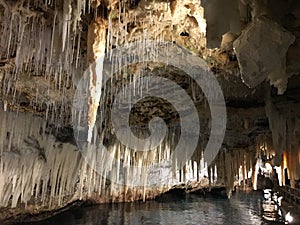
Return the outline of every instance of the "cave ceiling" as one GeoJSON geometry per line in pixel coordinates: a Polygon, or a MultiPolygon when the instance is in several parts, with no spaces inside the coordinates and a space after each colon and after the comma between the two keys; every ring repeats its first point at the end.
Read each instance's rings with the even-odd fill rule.
{"type": "MultiPolygon", "coordinates": [[[[300,81],[299,77],[300,33],[300,3],[296,0],[282,1],[235,0],[218,1],[174,0],[149,1],[145,0],[103,1],[78,1],[0,0],[0,29],[1,33],[0,52],[0,78],[1,84],[0,97],[3,109],[21,112],[29,112],[46,118],[52,124],[70,128],[72,102],[77,84],[86,68],[93,58],[90,51],[89,32],[94,23],[104,31],[106,52],[128,43],[150,39],[160,41],[168,41],[183,47],[204,61],[216,77],[223,91],[226,103],[228,116],[224,145],[230,148],[243,148],[253,145],[257,137],[261,135],[270,136],[269,118],[265,111],[266,101],[271,101],[277,110],[298,121],[300,81]]],[[[208,124],[210,113],[201,89],[193,87],[193,82],[186,74],[171,66],[148,63],[143,65],[133,65],[127,69],[126,74],[121,80],[112,80],[111,84],[117,89],[120,85],[128,82],[142,71],[143,76],[159,76],[168,78],[180,85],[193,98],[201,116],[202,124],[208,124]]],[[[137,103],[131,112],[130,123],[135,126],[145,126],[151,117],[160,116],[169,124],[178,122],[178,115],[172,106],[162,99],[147,98],[137,103]]],[[[111,99],[107,104],[111,104],[111,99]]]]}

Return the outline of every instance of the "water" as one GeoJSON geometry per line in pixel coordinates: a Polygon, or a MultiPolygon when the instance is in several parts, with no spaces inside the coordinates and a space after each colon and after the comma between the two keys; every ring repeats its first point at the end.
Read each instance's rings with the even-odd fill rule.
{"type": "Polygon", "coordinates": [[[154,201],[114,204],[105,204],[96,206],[75,208],[42,222],[33,224],[37,225],[119,225],[123,224],[130,225],[150,225],[159,224],[163,225],[184,224],[194,225],[199,224],[226,224],[230,225],[255,224],[285,224],[282,222],[269,222],[263,218],[264,213],[262,205],[263,201],[263,197],[261,193],[243,194],[245,193],[234,193],[230,200],[223,196],[201,196],[194,194],[186,196],[170,195],[154,201]]]}

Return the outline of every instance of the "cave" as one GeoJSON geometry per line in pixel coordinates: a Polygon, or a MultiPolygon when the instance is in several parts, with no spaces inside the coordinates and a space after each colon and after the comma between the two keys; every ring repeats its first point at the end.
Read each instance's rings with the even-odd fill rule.
{"type": "Polygon", "coordinates": [[[294,0],[77,0],[0,0],[0,224],[223,224],[265,224],[276,221],[283,224],[300,224],[300,14],[300,1],[294,0]]]}

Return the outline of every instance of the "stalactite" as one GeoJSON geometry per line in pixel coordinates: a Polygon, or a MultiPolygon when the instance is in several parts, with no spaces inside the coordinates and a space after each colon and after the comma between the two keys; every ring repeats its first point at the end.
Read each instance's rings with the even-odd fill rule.
{"type": "Polygon", "coordinates": [[[247,189],[246,188],[246,182],[245,167],[245,162],[243,159],[242,164],[242,176],[243,186],[243,190],[247,189]]]}
{"type": "Polygon", "coordinates": [[[100,17],[99,17],[89,26],[88,37],[88,47],[87,51],[88,57],[88,61],[90,64],[90,82],[89,86],[88,115],[88,122],[89,128],[88,141],[91,141],[92,136],[92,132],[95,124],[98,106],[100,101],[102,86],[102,74],[103,62],[105,54],[106,36],[107,22],[100,17]]]}

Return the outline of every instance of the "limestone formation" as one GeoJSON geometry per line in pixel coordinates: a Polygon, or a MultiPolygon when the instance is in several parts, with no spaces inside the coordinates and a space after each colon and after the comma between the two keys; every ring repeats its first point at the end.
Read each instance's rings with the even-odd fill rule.
{"type": "Polygon", "coordinates": [[[286,54],[289,46],[295,41],[295,37],[290,33],[279,25],[269,19],[262,17],[254,20],[242,33],[237,40],[233,43],[233,47],[237,55],[242,78],[245,84],[252,88],[258,85],[268,78],[271,84],[277,88],[279,94],[283,94],[286,89],[288,77],[286,73],[286,54]]]}
{"type": "MultiPolygon", "coordinates": [[[[150,199],[178,184],[186,183],[207,186],[224,186],[229,197],[235,185],[239,184],[246,188],[246,181],[256,188],[258,167],[262,160],[272,163],[280,173],[280,185],[285,183],[282,171],[287,168],[292,187],[296,187],[300,174],[300,118],[300,79],[299,75],[300,5],[299,0],[223,0],[170,0],[151,1],[147,0],[96,0],[64,0],[0,0],[0,104],[0,221],[22,214],[37,214],[41,212],[58,210],[78,200],[89,201],[95,203],[143,200],[150,199]],[[211,129],[217,127],[221,133],[223,127],[212,119],[212,108],[207,99],[218,97],[215,90],[205,83],[210,92],[208,96],[186,72],[174,66],[174,61],[183,68],[188,68],[197,77],[211,71],[221,88],[225,97],[227,119],[225,136],[218,154],[210,164],[205,161],[205,149],[211,137],[211,129]],[[151,119],[158,117],[164,120],[166,135],[158,145],[145,141],[140,142],[152,149],[140,152],[140,146],[127,145],[118,139],[117,130],[113,128],[112,116],[116,104],[119,128],[125,130],[125,136],[131,141],[133,136],[145,140],[151,136],[151,119]],[[186,164],[170,160],[182,134],[180,128],[196,125],[195,114],[199,117],[200,129],[195,150],[191,156],[182,155],[186,164]],[[153,77],[160,77],[160,81],[169,80],[177,85],[177,89],[164,82],[150,82],[153,77]],[[164,92],[164,98],[145,95],[156,90],[164,92]],[[173,99],[183,112],[176,111],[176,107],[166,100],[173,99]],[[73,110],[81,102],[85,103],[80,111],[73,110]],[[192,113],[192,107],[184,107],[192,101],[196,113],[192,113]],[[122,67],[122,62],[132,62],[130,66],[122,67]],[[126,121],[129,125],[130,131],[122,126],[126,121]],[[138,56],[139,62],[133,61],[132,55],[138,56]],[[134,50],[127,51],[132,44],[136,44],[134,50]],[[163,58],[165,63],[154,61],[163,58]],[[111,75],[107,81],[103,75],[111,75]],[[119,55],[113,55],[117,48],[119,55]],[[147,96],[137,100],[137,96],[147,96]],[[178,46],[171,50],[170,45],[178,46]]],[[[189,129],[185,136],[195,137],[195,129],[189,129]]],[[[182,149],[187,149],[190,145],[188,140],[182,149]]]]}

